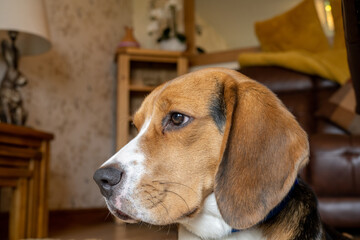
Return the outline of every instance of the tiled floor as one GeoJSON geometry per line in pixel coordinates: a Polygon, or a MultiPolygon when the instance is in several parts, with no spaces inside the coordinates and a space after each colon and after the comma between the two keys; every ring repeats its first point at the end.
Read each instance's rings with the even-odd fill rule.
{"type": "Polygon", "coordinates": [[[144,240],[173,240],[177,239],[177,231],[175,227],[165,227],[161,228],[153,226],[143,225],[135,225],[117,224],[108,222],[103,224],[91,225],[84,227],[79,227],[68,229],[59,230],[55,232],[50,232],[50,238],[60,239],[89,240],[144,240]]]}

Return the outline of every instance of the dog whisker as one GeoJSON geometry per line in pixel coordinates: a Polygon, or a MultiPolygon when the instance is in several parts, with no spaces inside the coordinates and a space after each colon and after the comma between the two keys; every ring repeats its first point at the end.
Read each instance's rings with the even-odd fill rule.
{"type": "Polygon", "coordinates": [[[105,222],[109,217],[110,215],[111,217],[111,213],[110,210],[104,220],[105,222]]]}
{"type": "Polygon", "coordinates": [[[153,182],[161,184],[174,184],[178,185],[183,186],[189,189],[194,193],[197,195],[197,192],[192,188],[184,184],[177,182],[162,181],[160,180],[154,180],[153,182]]]}
{"type": "Polygon", "coordinates": [[[152,207],[155,207],[161,202],[155,203],[151,200],[154,199],[154,198],[150,192],[146,191],[143,192],[148,193],[146,194],[150,195],[151,198],[147,199],[153,204],[152,207]]]}
{"type": "Polygon", "coordinates": [[[159,203],[161,204],[161,207],[162,205],[165,210],[168,216],[169,216],[169,214],[168,210],[165,205],[164,202],[160,201],[159,203]]]}
{"type": "Polygon", "coordinates": [[[174,194],[180,198],[181,200],[182,198],[182,200],[186,205],[189,211],[190,211],[190,209],[185,199],[179,194],[173,191],[167,190],[164,191],[166,192],[173,193],[174,194]]]}
{"type": "MultiPolygon", "coordinates": [[[[161,205],[164,210],[166,211],[166,215],[170,220],[171,222],[175,222],[173,218],[170,217],[170,214],[167,207],[166,206],[164,201],[157,199],[158,200],[160,201],[155,202],[151,199],[156,199],[149,191],[144,190],[144,193],[148,194],[150,197],[148,200],[153,204],[152,207],[157,207],[155,206],[161,205]]],[[[173,193],[173,194],[178,196],[185,204],[187,206],[188,210],[190,209],[185,199],[179,194],[173,191],[165,190],[164,191],[164,192],[169,193],[173,193]]],[[[145,185],[157,190],[157,188],[152,185],[148,184],[145,185]]],[[[158,181],[152,181],[155,182],[160,182],[158,181]]],[[[181,184],[181,185],[186,186],[186,185],[181,184]]],[[[169,230],[170,232],[170,229],[169,230]]]]}
{"type": "MultiPolygon", "coordinates": [[[[150,198],[149,200],[153,203],[153,207],[155,207],[160,204],[165,210],[167,215],[166,216],[170,218],[171,222],[172,221],[174,220],[170,217],[169,212],[165,205],[163,201],[158,201],[160,202],[154,203],[150,198]]],[[[152,194],[147,191],[143,191],[148,194],[149,194],[151,198],[153,198],[152,194]]]]}
{"type": "Polygon", "coordinates": [[[168,227],[167,235],[169,235],[170,234],[171,226],[169,225],[167,225],[168,227]]]}
{"type": "Polygon", "coordinates": [[[166,207],[164,202],[162,201],[160,201],[161,206],[164,208],[167,214],[166,216],[169,218],[170,218],[171,222],[173,222],[175,221],[171,218],[167,208],[166,207]]]}

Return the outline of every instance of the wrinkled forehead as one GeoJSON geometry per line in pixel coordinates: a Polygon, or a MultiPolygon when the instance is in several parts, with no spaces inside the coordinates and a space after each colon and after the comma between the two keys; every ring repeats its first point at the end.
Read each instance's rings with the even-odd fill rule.
{"type": "Polygon", "coordinates": [[[187,74],[170,81],[156,88],[150,95],[146,97],[140,108],[136,113],[134,117],[134,124],[140,128],[146,119],[150,119],[154,113],[159,111],[165,113],[178,111],[192,116],[202,116],[208,114],[209,106],[212,99],[213,98],[222,91],[222,79],[226,77],[226,73],[207,71],[203,71],[187,74]]]}

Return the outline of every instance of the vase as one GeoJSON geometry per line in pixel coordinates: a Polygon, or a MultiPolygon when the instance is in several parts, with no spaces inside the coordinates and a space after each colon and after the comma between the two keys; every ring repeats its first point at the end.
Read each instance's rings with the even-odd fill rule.
{"type": "Polygon", "coordinates": [[[186,44],[182,42],[176,38],[171,38],[169,39],[163,40],[159,42],[160,49],[164,50],[173,51],[185,51],[186,49],[186,44]]]}
{"type": "Polygon", "coordinates": [[[140,46],[140,45],[135,38],[133,34],[133,28],[125,26],[125,35],[119,44],[119,47],[134,47],[139,48],[140,46]]]}

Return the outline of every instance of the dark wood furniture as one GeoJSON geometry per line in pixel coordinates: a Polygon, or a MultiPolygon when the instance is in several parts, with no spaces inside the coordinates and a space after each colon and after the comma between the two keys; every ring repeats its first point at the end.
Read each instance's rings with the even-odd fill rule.
{"type": "Polygon", "coordinates": [[[9,233],[9,239],[36,238],[46,237],[48,229],[48,207],[47,200],[48,174],[50,143],[54,136],[48,133],[36,130],[30,128],[0,123],[0,187],[10,187],[13,189],[12,200],[10,208],[9,233]]]}

